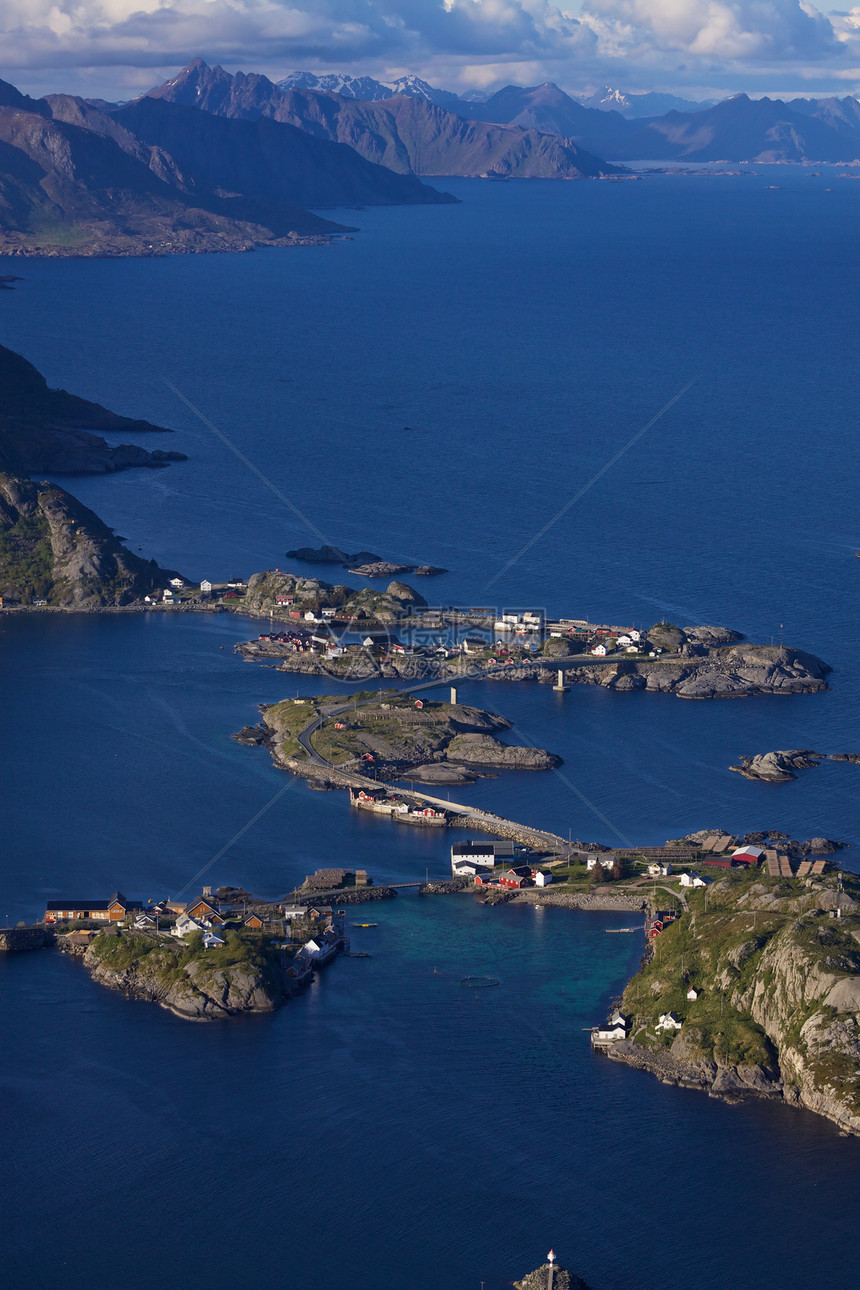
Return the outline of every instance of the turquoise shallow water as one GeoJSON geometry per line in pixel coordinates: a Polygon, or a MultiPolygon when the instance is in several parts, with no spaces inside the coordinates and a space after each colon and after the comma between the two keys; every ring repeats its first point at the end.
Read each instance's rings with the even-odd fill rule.
{"type": "MultiPolygon", "coordinates": [[[[65,482],[140,548],[199,577],[284,565],[284,550],[316,539],[164,386],[171,378],[332,541],[451,566],[451,573],[421,589],[441,602],[531,604],[618,621],[717,621],[816,651],[834,666],[829,694],[692,705],[668,697],[474,683],[463,697],[501,710],[525,737],[562,753],[569,786],[550,773],[490,779],[457,794],[576,837],[657,841],[706,825],[859,838],[854,765],[827,764],[787,786],[754,785],[727,771],[738,754],[780,747],[858,748],[856,492],[856,186],[780,167],[778,179],[664,180],[628,185],[458,184],[462,207],[364,212],[358,239],[330,250],[152,261],[27,263],[24,283],[3,298],[2,336],[59,385],[178,430],[171,443],[191,459],[166,471],[65,482]],[[694,374],[698,384],[488,593],[486,581],[694,374]]],[[[336,962],[310,993],[271,1018],[197,1027],[97,988],[77,965],[46,953],[0,961],[0,1114],[13,1167],[1,1181],[6,1276],[47,1286],[121,1280],[130,1286],[208,1284],[298,1285],[328,1268],[348,1287],[494,1288],[539,1262],[551,1244],[599,1290],[797,1286],[854,1287],[858,1261],[846,1236],[857,1181],[858,1147],[825,1122],[778,1106],[726,1107],[591,1056],[584,1033],[633,969],[642,944],[603,930],[627,919],[403,896],[376,912],[381,927],[362,933],[373,959],[336,962]],[[458,981],[471,972],[498,976],[498,989],[469,992],[458,981]]],[[[7,617],[0,625],[5,745],[1,914],[30,919],[51,894],[123,890],[144,897],[177,891],[200,871],[286,783],[264,754],[229,740],[260,704],[314,685],[242,663],[231,648],[248,630],[234,618],[7,617]]],[[[366,866],[378,879],[409,881],[445,870],[449,840],[357,817],[341,798],[294,783],[207,873],[206,882],[236,881],[273,896],[322,863],[366,866]]]]}

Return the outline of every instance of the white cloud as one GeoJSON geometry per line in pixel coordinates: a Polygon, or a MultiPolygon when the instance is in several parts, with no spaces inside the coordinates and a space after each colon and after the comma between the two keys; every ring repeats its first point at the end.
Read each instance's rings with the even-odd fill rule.
{"type": "Polygon", "coordinates": [[[35,93],[57,88],[122,97],[175,71],[196,54],[234,69],[263,70],[275,76],[294,66],[330,67],[380,74],[393,65],[415,71],[438,83],[490,88],[509,81],[532,83],[551,78],[572,89],[606,80],[630,88],[669,88],[683,84],[755,90],[796,82],[799,90],[813,78],[837,86],[860,78],[850,61],[860,62],[860,7],[828,19],[806,0],[558,0],[291,0],[2,0],[0,7],[0,74],[35,93]]]}
{"type": "Polygon", "coordinates": [[[614,37],[616,49],[627,44],[640,46],[643,39],[653,50],[682,52],[693,57],[711,60],[741,61],[778,59],[782,61],[811,60],[838,54],[838,43],[832,23],[816,9],[801,0],[609,0],[588,0],[589,11],[604,39],[614,37]]]}

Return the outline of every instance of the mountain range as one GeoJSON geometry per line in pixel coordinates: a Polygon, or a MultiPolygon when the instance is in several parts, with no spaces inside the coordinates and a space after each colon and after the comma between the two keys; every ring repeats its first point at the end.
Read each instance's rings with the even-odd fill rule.
{"type": "MultiPolygon", "coordinates": [[[[174,78],[143,96],[221,117],[247,121],[265,119],[300,129],[320,140],[347,144],[366,159],[404,175],[477,177],[489,174],[521,178],[588,178],[622,173],[624,168],[609,164],[557,130],[545,130],[529,122],[470,120],[417,93],[404,93],[366,100],[317,88],[283,88],[260,74],[230,73],[196,58],[174,78]]],[[[351,82],[350,91],[376,92],[365,78],[351,82]]],[[[119,108],[113,115],[123,120],[128,108],[119,108]]]]}
{"type": "MultiPolygon", "coordinates": [[[[715,104],[690,104],[648,117],[628,109],[635,96],[623,96],[607,87],[584,103],[550,82],[532,87],[507,86],[483,100],[467,100],[436,89],[415,77],[406,77],[388,87],[372,78],[293,73],[277,84],[258,74],[230,73],[196,59],[173,78],[147,95],[221,116],[253,120],[261,116],[295,126],[319,138],[347,143],[365,157],[404,174],[565,178],[618,174],[612,163],[642,160],[701,162],[849,162],[860,157],[860,102],[854,97],[782,101],[739,94],[715,104]]],[[[655,107],[672,96],[641,95],[655,107]]]]}
{"type": "Polygon", "coordinates": [[[262,245],[285,245],[322,240],[351,230],[304,208],[382,204],[451,202],[455,199],[421,183],[414,175],[398,174],[361,157],[354,149],[285,124],[220,120],[207,114],[148,100],[109,113],[79,98],[58,94],[35,100],[0,81],[0,251],[9,254],[70,255],[154,254],[247,249],[262,245]]]}
{"type": "MultiPolygon", "coordinates": [[[[433,86],[415,75],[407,75],[390,82],[382,82],[368,76],[357,77],[342,73],[319,74],[307,71],[294,71],[275,83],[279,89],[306,89],[337,94],[342,97],[370,101],[383,101],[398,95],[412,96],[435,103],[457,114],[483,120],[481,106],[490,96],[476,92],[462,96],[433,86]]],[[[653,116],[673,109],[690,111],[712,106],[716,100],[696,102],[670,94],[650,92],[626,94],[605,84],[596,91],[572,97],[586,107],[617,111],[623,116],[633,118],[653,116]]]]}

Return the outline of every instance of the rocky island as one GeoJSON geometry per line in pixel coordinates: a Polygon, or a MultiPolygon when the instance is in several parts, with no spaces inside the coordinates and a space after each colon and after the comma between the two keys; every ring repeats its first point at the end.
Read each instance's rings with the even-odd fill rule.
{"type": "Polygon", "coordinates": [[[431,702],[394,691],[371,692],[288,700],[262,708],[262,726],[246,728],[235,737],[242,743],[266,745],[276,763],[293,773],[319,780],[318,767],[346,770],[384,782],[405,778],[422,783],[465,783],[483,772],[501,770],[544,770],[561,764],[561,758],[542,749],[503,744],[494,736],[512,725],[499,715],[457,703],[431,702]]]}
{"type": "Polygon", "coordinates": [[[609,1057],[652,1072],[665,1082],[701,1089],[730,1101],[745,1096],[775,1097],[832,1119],[843,1131],[860,1135],[860,879],[848,873],[786,878],[741,867],[687,896],[688,909],[653,940],[641,969],[625,988],[620,1011],[630,1020],[627,1038],[605,1045],[609,1057]]]}
{"type": "Polygon", "coordinates": [[[210,1020],[245,1013],[271,1013],[300,988],[298,979],[288,973],[294,957],[291,947],[285,948],[261,937],[235,931],[225,933],[224,944],[207,950],[200,933],[181,941],[165,934],[159,936],[127,929],[117,934],[103,933],[94,937],[83,953],[83,963],[97,982],[137,999],[156,1003],[178,1016],[190,1020],[210,1020]]]}

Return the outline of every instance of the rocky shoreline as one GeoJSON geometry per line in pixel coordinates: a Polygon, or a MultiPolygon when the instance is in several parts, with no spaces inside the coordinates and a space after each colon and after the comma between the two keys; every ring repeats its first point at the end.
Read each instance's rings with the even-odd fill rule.
{"type": "Polygon", "coordinates": [[[627,1033],[600,1044],[600,1050],[613,1060],[653,1073],[664,1082],[701,1090],[731,1103],[746,1097],[776,1098],[829,1119],[844,1133],[860,1136],[860,879],[847,872],[790,880],[755,870],[735,870],[706,890],[688,892],[688,908],[675,920],[657,926],[638,971],[625,988],[620,1009],[627,1033]]]}
{"type": "MultiPolygon", "coordinates": [[[[113,962],[119,938],[99,936],[87,946],[75,945],[63,936],[58,941],[60,950],[80,959],[94,981],[129,998],[157,1004],[182,1020],[211,1021],[244,1014],[270,1014],[305,988],[309,979],[288,976],[286,962],[270,956],[265,960],[219,966],[218,961],[206,961],[205,951],[198,958],[174,967],[170,960],[181,956],[183,947],[161,943],[154,949],[128,961],[113,962]]],[[[126,934],[129,940],[144,944],[144,938],[126,934]]]]}

